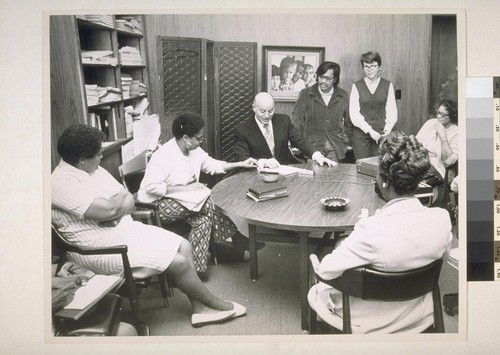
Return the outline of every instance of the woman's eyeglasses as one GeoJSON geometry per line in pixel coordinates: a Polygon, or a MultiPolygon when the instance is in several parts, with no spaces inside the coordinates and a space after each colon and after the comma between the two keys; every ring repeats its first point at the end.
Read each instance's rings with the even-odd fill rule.
{"type": "Polygon", "coordinates": [[[193,137],[199,142],[201,143],[203,141],[204,137],[203,135],[199,136],[194,135],[193,137]]]}
{"type": "Polygon", "coordinates": [[[446,118],[444,117],[448,117],[450,116],[449,113],[444,112],[437,110],[436,109],[436,114],[441,117],[446,118]]]}

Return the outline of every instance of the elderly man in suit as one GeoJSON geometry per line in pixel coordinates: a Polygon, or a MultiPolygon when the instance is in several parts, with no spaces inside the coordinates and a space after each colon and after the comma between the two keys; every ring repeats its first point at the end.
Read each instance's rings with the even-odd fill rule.
{"type": "Polygon", "coordinates": [[[275,168],[282,164],[289,164],[294,162],[292,155],[288,148],[289,141],[294,146],[301,150],[306,156],[310,157],[320,165],[326,164],[330,166],[336,165],[335,162],[324,157],[321,152],[315,150],[306,137],[301,134],[297,128],[293,125],[289,116],[282,114],[274,114],[275,107],[273,98],[269,93],[261,92],[255,96],[252,107],[255,114],[254,117],[241,124],[235,131],[234,142],[235,155],[237,160],[244,160],[251,157],[258,160],[258,167],[264,167],[275,168]]]}

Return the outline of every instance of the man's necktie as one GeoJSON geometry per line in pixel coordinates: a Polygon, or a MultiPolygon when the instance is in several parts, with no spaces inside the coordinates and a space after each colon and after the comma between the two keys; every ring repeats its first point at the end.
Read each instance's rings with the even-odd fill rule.
{"type": "Polygon", "coordinates": [[[267,143],[270,149],[273,156],[274,158],[274,142],[273,133],[268,123],[267,123],[263,125],[265,134],[264,135],[267,143]]]}

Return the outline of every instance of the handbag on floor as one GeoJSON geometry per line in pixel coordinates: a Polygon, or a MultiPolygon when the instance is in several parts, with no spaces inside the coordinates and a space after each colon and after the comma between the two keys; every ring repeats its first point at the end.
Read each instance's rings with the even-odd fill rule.
{"type": "Polygon", "coordinates": [[[244,254],[245,256],[245,250],[241,248],[235,248],[232,242],[221,241],[215,243],[216,254],[218,263],[232,263],[245,262],[244,254]]]}

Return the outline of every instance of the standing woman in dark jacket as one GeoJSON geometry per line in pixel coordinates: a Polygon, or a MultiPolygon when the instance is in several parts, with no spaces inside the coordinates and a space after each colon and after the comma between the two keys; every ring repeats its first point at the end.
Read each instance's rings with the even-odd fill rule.
{"type": "Polygon", "coordinates": [[[340,72],[340,66],[336,63],[327,61],[320,64],[316,72],[317,76],[317,83],[312,86],[302,90],[292,112],[293,120],[294,125],[306,136],[307,136],[316,149],[329,159],[338,162],[345,157],[345,153],[347,149],[348,138],[344,129],[344,122],[349,120],[349,99],[346,91],[338,87],[340,72]]]}

